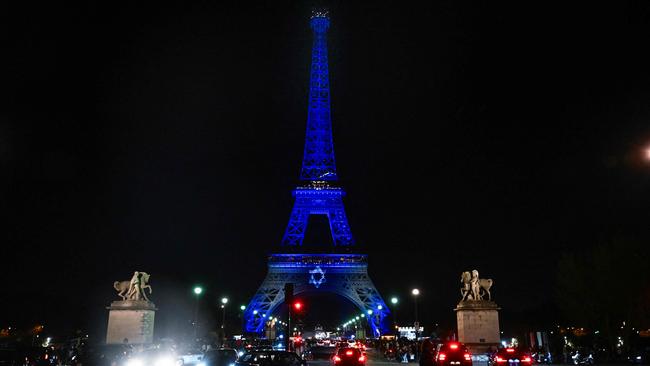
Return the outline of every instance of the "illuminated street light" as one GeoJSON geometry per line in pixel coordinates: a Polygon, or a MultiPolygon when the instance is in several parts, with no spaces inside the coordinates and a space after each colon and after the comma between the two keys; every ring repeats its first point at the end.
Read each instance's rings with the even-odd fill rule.
{"type": "Polygon", "coordinates": [[[240,308],[240,310],[245,311],[246,310],[246,306],[245,305],[241,305],[240,308]]]}
{"type": "Polygon", "coordinates": [[[369,309],[368,308],[367,313],[368,315],[372,315],[373,314],[373,310],[369,309]]]}
{"type": "Polygon", "coordinates": [[[227,304],[229,300],[227,297],[223,297],[221,300],[222,306],[221,304],[222,312],[222,322],[221,327],[223,334],[224,338],[226,334],[225,326],[226,314],[226,304],[227,304]]]}
{"type": "Polygon", "coordinates": [[[365,314],[362,313],[360,316],[363,318],[365,317],[365,314]]]}
{"type": "Polygon", "coordinates": [[[415,330],[416,339],[417,339],[419,331],[418,312],[417,303],[417,299],[420,293],[419,289],[415,288],[411,291],[414,299],[414,310],[415,320],[414,324],[415,330]]]}
{"type": "Polygon", "coordinates": [[[397,297],[392,297],[391,299],[391,303],[395,305],[396,304],[397,304],[399,300],[398,299],[397,297]]]}
{"type": "Polygon", "coordinates": [[[196,340],[198,329],[198,318],[199,302],[199,298],[203,291],[202,287],[200,286],[194,286],[193,291],[196,296],[196,297],[193,326],[194,330],[194,337],[196,340]]]}

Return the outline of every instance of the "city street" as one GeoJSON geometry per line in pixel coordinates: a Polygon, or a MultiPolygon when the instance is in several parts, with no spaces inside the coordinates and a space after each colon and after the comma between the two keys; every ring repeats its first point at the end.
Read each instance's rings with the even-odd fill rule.
{"type": "Polygon", "coordinates": [[[644,45],[650,37],[650,1],[575,2],[341,1],[313,1],[192,1],[116,4],[112,2],[8,2],[5,88],[8,102],[0,118],[0,200],[3,288],[0,304],[0,366],[306,366],[475,366],[536,366],[554,362],[569,366],[650,364],[650,53],[644,45]]]}

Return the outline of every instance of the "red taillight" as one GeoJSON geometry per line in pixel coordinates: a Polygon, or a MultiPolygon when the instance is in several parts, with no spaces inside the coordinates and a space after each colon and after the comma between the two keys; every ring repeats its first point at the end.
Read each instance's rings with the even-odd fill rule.
{"type": "Polygon", "coordinates": [[[359,357],[358,360],[360,362],[364,362],[366,361],[366,357],[363,355],[359,357]]]}
{"type": "Polygon", "coordinates": [[[348,350],[347,352],[346,350],[346,354],[347,356],[351,356],[353,355],[353,351],[352,350],[348,350]]]}
{"type": "Polygon", "coordinates": [[[464,355],[464,359],[467,361],[470,361],[471,359],[471,355],[469,353],[465,353],[464,355]]]}
{"type": "Polygon", "coordinates": [[[514,353],[516,351],[512,348],[508,348],[507,347],[506,352],[510,353],[514,353]]]}
{"type": "Polygon", "coordinates": [[[459,348],[459,345],[455,343],[453,343],[449,345],[450,348],[454,350],[455,350],[459,348]]]}
{"type": "Polygon", "coordinates": [[[499,363],[505,363],[506,361],[506,360],[502,358],[497,356],[496,358],[496,362],[499,363]]]}
{"type": "Polygon", "coordinates": [[[341,358],[337,355],[336,354],[333,358],[334,362],[340,362],[341,360],[341,358]]]}
{"type": "Polygon", "coordinates": [[[438,360],[443,361],[446,359],[446,354],[442,353],[439,353],[438,356],[438,360]]]}
{"type": "Polygon", "coordinates": [[[532,359],[530,357],[526,356],[522,358],[521,361],[522,362],[527,363],[531,363],[532,361],[532,359]]]}

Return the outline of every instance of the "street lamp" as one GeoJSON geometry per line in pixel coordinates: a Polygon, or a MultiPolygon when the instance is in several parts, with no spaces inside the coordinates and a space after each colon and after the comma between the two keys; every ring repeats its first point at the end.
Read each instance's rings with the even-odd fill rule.
{"type": "MultiPolygon", "coordinates": [[[[418,314],[417,307],[417,299],[420,294],[420,293],[419,289],[415,288],[411,290],[414,300],[414,314],[415,320],[414,324],[416,340],[417,342],[419,330],[418,314]]],[[[420,358],[419,357],[419,356],[416,348],[416,359],[420,358]]]]}
{"type": "Polygon", "coordinates": [[[221,326],[223,334],[224,340],[225,342],[226,333],[225,328],[226,308],[226,304],[227,304],[229,300],[227,297],[225,297],[221,298],[221,300],[222,305],[221,306],[222,310],[222,324],[221,326]]]}
{"type": "Polygon", "coordinates": [[[397,317],[396,313],[397,311],[396,307],[399,301],[400,300],[396,297],[392,297],[390,301],[393,306],[392,307],[393,317],[394,325],[397,326],[397,317]]]}
{"type": "Polygon", "coordinates": [[[194,315],[194,323],[193,321],[194,329],[194,337],[196,340],[198,329],[198,317],[199,301],[200,295],[201,295],[203,291],[202,287],[198,286],[193,287],[193,291],[196,296],[195,308],[194,315]]]}
{"type": "Polygon", "coordinates": [[[418,321],[417,301],[417,299],[420,293],[419,289],[416,288],[411,291],[414,299],[414,308],[415,312],[414,313],[415,317],[416,335],[417,336],[418,321]]]}
{"type": "Polygon", "coordinates": [[[242,334],[242,336],[245,332],[245,313],[246,307],[245,305],[241,305],[240,308],[241,312],[240,317],[241,315],[242,334]]]}

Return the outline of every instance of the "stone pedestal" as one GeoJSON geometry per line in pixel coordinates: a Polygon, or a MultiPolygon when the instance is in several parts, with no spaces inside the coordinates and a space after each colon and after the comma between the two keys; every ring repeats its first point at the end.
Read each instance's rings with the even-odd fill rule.
{"type": "Polygon", "coordinates": [[[455,309],[457,316],[458,336],[458,340],[466,345],[472,354],[484,354],[492,347],[498,347],[500,343],[500,333],[498,313],[499,308],[494,302],[485,300],[475,301],[468,300],[460,302],[455,309]]]}
{"type": "Polygon", "coordinates": [[[156,309],[154,303],[147,301],[138,301],[128,300],[126,301],[116,301],[112,302],[110,307],[107,307],[109,314],[106,343],[109,344],[147,344],[153,342],[154,318],[156,309]]]}

